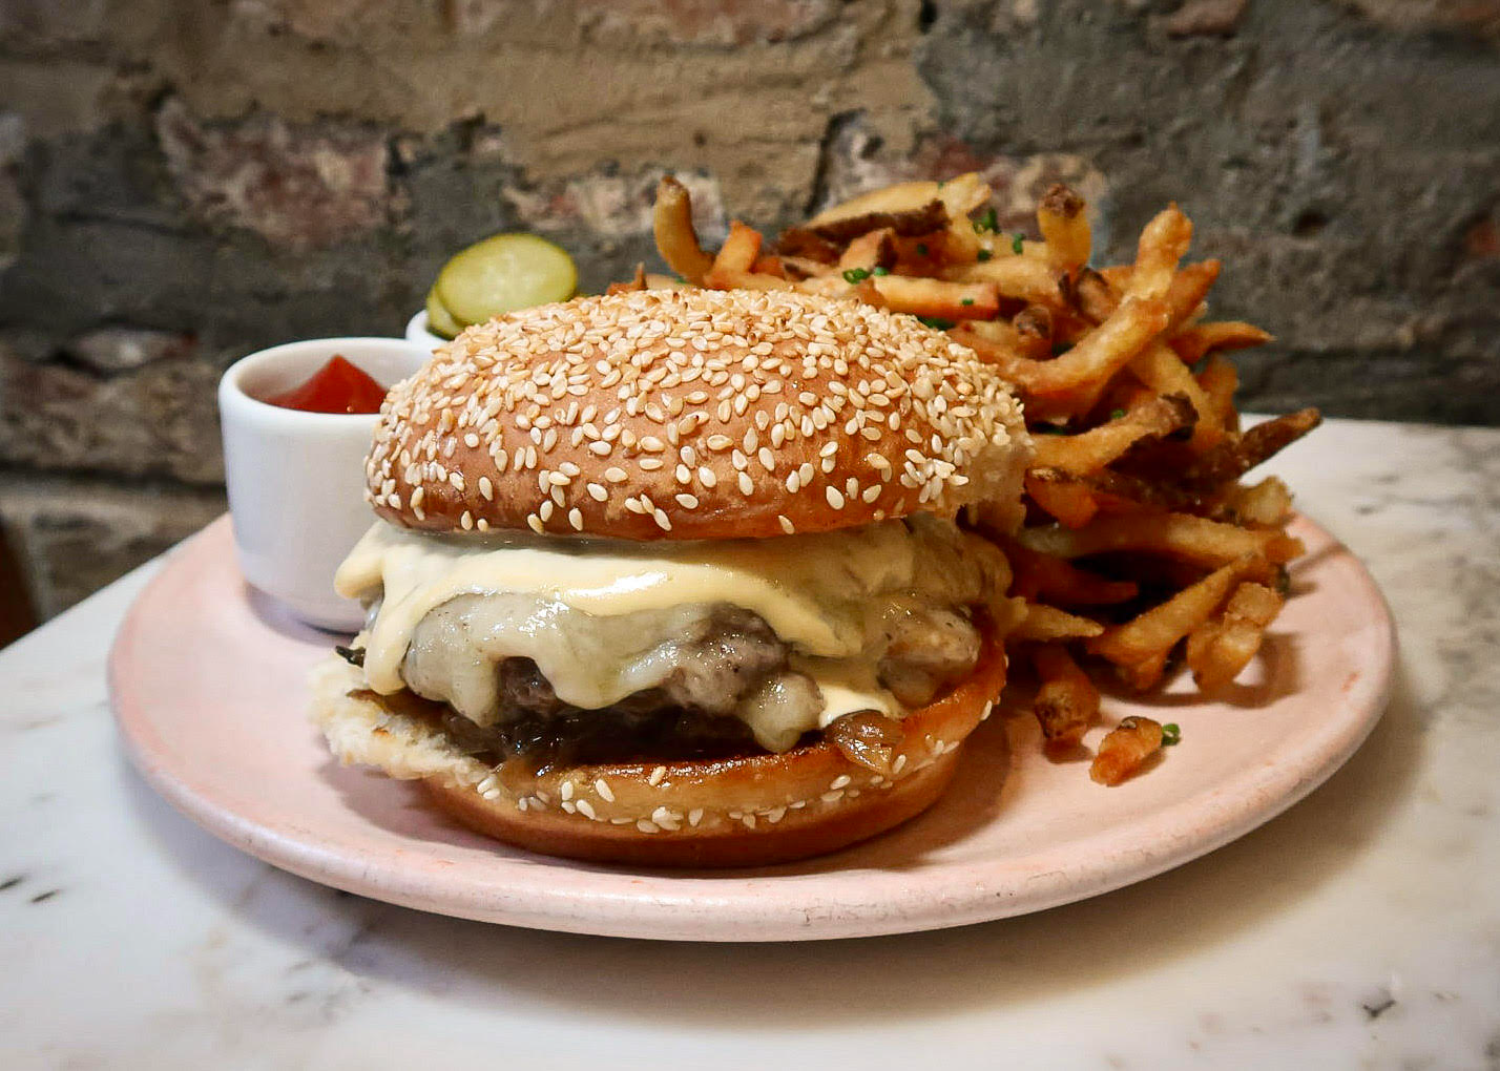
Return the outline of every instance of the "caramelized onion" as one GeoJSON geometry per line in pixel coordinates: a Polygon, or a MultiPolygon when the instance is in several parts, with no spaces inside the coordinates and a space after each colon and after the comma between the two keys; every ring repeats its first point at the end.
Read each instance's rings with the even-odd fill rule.
{"type": "Polygon", "coordinates": [[[844,715],[833,722],[823,731],[825,736],[848,760],[883,776],[890,775],[894,750],[903,742],[905,734],[899,722],[873,710],[844,715]]]}

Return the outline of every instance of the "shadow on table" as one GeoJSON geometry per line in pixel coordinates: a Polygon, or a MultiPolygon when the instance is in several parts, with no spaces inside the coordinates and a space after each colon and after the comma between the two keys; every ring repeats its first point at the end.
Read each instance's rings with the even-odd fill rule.
{"type": "Polygon", "coordinates": [[[1301,804],[1241,839],[1159,877],[1080,903],[993,923],[930,933],[826,942],[728,945],[662,943],[530,931],[430,915],[339,893],[267,867],[254,895],[246,895],[246,870],[264,866],[215,841],[175,813],[132,775],[131,803],[147,829],[185,876],[222,902],[227,913],[290,947],[292,960],[327,960],[376,987],[404,989],[482,1007],[531,1002],[637,1022],[648,1009],[660,1009],[682,1028],[773,1031],[949,1014],[1006,1003],[1036,1001],[1146,972],[1236,938],[1307,897],[1359,859],[1413,790],[1423,745],[1421,717],[1403,669],[1398,669],[1388,712],[1349,763],[1301,804]],[[343,923],[339,940],[328,940],[329,916],[343,923]]]}

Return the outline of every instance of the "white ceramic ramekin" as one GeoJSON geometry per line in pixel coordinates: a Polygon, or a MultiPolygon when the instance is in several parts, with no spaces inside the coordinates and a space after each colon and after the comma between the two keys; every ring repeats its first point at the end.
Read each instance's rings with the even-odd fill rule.
{"type": "Polygon", "coordinates": [[[428,330],[428,313],[423,309],[411,318],[406,327],[405,336],[408,341],[426,347],[429,351],[449,341],[428,330]]]}
{"type": "Polygon", "coordinates": [[[352,632],[363,623],[359,604],[336,595],[331,584],[337,567],[374,518],[364,498],[364,461],[378,416],[310,413],[276,407],[259,400],[299,385],[334,355],[340,355],[388,387],[418,370],[431,354],[428,348],[399,339],[350,337],[300,341],[270,348],[244,357],[225,372],[218,391],[229,502],[240,567],[249,583],[286,606],[297,618],[319,627],[352,632]]]}

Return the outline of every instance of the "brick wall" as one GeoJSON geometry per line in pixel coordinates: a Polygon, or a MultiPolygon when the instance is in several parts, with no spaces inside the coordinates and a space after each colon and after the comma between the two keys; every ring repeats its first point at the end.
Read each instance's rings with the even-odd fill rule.
{"type": "Polygon", "coordinates": [[[577,255],[586,289],[598,288],[649,254],[649,191],[664,168],[688,173],[712,230],[732,215],[775,226],[831,198],[895,177],[984,168],[1016,214],[1048,176],[1064,175],[1088,189],[1116,257],[1151,211],[1176,198],[1198,222],[1199,251],[1228,259],[1217,310],[1265,324],[1281,341],[1241,362],[1249,404],[1274,409],[1312,402],[1337,415],[1500,423],[1500,0],[1004,0],[1000,3],[800,0],[0,0],[0,516],[24,554],[40,610],[50,614],[202,524],[222,506],[213,381],[233,358],[266,344],[313,335],[399,332],[441,263],[457,246],[502,228],[551,234],[577,255]]]}

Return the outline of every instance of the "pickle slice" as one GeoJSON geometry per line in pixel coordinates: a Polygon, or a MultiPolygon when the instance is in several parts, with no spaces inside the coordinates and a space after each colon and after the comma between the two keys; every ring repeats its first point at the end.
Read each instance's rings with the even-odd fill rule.
{"type": "Polygon", "coordinates": [[[440,273],[435,288],[439,303],[461,324],[479,323],[501,314],[572,297],[577,287],[577,269],[568,254],[555,244],[529,234],[498,234],[468,247],[449,260],[440,273]]]}
{"type": "Polygon", "coordinates": [[[427,327],[430,332],[443,338],[451,340],[464,328],[442,303],[434,286],[429,292],[426,299],[427,327]]]}

